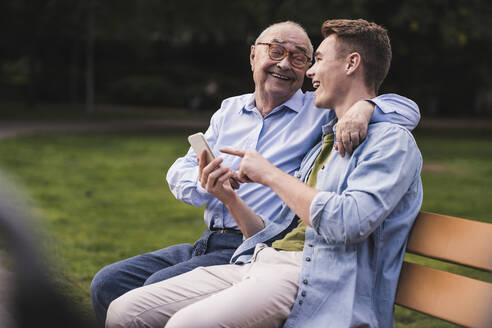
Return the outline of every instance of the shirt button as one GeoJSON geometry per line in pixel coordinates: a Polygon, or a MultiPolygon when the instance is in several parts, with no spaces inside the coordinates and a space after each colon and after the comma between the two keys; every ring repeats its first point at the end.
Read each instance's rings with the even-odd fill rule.
{"type": "Polygon", "coordinates": [[[303,300],[299,300],[299,304],[302,305],[303,304],[303,300]]]}
{"type": "Polygon", "coordinates": [[[302,291],[301,295],[304,297],[306,296],[306,291],[302,291]]]}
{"type": "Polygon", "coordinates": [[[307,257],[306,260],[308,262],[312,261],[311,260],[310,257],[307,257]]]}
{"type": "Polygon", "coordinates": [[[304,279],[303,282],[303,284],[307,285],[308,284],[308,280],[306,279],[304,279]]]}

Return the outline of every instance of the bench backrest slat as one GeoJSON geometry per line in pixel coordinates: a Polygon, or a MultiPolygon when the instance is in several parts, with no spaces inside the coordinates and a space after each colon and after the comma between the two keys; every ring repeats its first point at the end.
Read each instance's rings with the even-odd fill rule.
{"type": "Polygon", "coordinates": [[[423,266],[413,263],[404,262],[399,282],[398,290],[395,303],[411,309],[419,311],[450,322],[469,327],[491,327],[492,323],[492,284],[485,282],[423,266]]]}
{"type": "Polygon", "coordinates": [[[421,211],[417,218],[410,234],[407,246],[407,252],[413,253],[446,261],[460,264],[488,271],[492,271],[492,224],[453,217],[421,211]]]}
{"type": "MultiPolygon", "coordinates": [[[[468,327],[492,327],[492,283],[473,279],[413,263],[403,262],[395,303],[408,308],[445,320],[468,327]]],[[[487,271],[492,271],[492,224],[420,211],[410,234],[407,246],[407,252],[460,264],[487,271]]]]}

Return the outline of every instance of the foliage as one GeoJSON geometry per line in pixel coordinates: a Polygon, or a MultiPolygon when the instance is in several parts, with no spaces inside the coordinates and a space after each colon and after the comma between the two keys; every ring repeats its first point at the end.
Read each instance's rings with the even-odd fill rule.
{"type": "MultiPolygon", "coordinates": [[[[22,98],[34,105],[37,101],[63,101],[82,102],[85,84],[85,52],[88,12],[93,9],[96,17],[95,62],[96,92],[98,101],[115,101],[113,81],[127,80],[135,76],[147,76],[151,79],[157,75],[165,81],[186,80],[188,70],[197,73],[189,90],[176,94],[177,102],[187,103],[188,95],[206,84],[212,73],[220,80],[221,93],[229,96],[252,90],[248,60],[249,46],[263,28],[275,22],[289,19],[303,23],[316,45],[320,42],[320,24],[328,18],[365,18],[379,23],[388,28],[392,39],[394,58],[391,70],[382,91],[398,91],[409,96],[420,104],[425,115],[492,115],[492,67],[487,63],[492,54],[492,31],[487,26],[492,7],[492,3],[484,0],[434,0],[382,1],[355,0],[265,1],[260,0],[238,1],[214,0],[210,1],[108,0],[93,0],[82,2],[74,0],[10,0],[0,3],[0,69],[0,97],[19,99],[19,92],[6,92],[12,88],[22,91],[22,98]],[[172,78],[165,75],[170,70],[172,78]]],[[[160,97],[157,93],[145,94],[146,89],[140,89],[139,94],[128,101],[168,105],[168,97],[160,97]]],[[[171,86],[156,85],[167,89],[162,93],[170,93],[171,86]]],[[[189,85],[180,85],[184,90],[189,85]]]]}
{"type": "Polygon", "coordinates": [[[169,105],[178,105],[183,106],[184,104],[179,102],[184,98],[178,96],[181,89],[176,90],[173,86],[173,81],[168,81],[158,76],[131,76],[112,82],[108,87],[108,97],[112,103],[118,103],[138,105],[155,105],[161,103],[166,103],[169,105]]]}

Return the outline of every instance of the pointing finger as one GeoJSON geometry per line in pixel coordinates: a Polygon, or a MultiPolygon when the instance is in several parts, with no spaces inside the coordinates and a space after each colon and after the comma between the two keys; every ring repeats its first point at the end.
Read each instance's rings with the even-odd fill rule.
{"type": "Polygon", "coordinates": [[[220,149],[221,152],[241,157],[244,157],[245,153],[245,150],[229,148],[224,148],[220,149]]]}

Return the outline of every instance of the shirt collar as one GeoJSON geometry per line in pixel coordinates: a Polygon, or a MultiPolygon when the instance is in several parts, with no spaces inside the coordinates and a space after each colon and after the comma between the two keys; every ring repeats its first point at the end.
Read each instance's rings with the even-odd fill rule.
{"type": "Polygon", "coordinates": [[[323,135],[334,133],[336,133],[336,125],[339,119],[335,118],[327,124],[322,126],[322,129],[323,135]]]}
{"type": "MultiPolygon", "coordinates": [[[[303,105],[304,101],[303,93],[300,88],[291,98],[282,104],[277,107],[273,109],[271,113],[275,112],[285,107],[286,107],[296,112],[300,111],[303,105]]],[[[255,94],[253,93],[247,98],[244,106],[239,110],[244,111],[252,111],[256,108],[255,103],[255,94]]]]}

